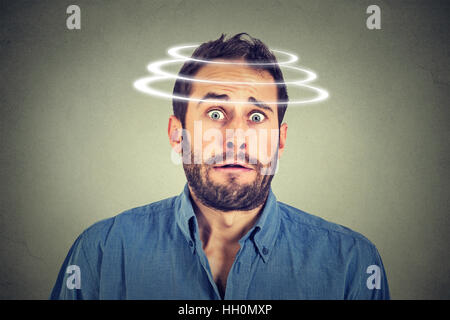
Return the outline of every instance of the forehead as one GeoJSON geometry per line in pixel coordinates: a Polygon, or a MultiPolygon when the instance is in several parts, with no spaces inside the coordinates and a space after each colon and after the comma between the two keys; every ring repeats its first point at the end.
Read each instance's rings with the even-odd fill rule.
{"type": "Polygon", "coordinates": [[[216,59],[212,62],[219,62],[217,63],[211,63],[201,67],[196,74],[195,78],[201,78],[205,77],[210,80],[214,80],[233,81],[234,78],[237,82],[240,78],[248,78],[247,82],[274,82],[274,79],[268,71],[262,69],[258,69],[246,64],[244,59],[236,59],[230,60],[216,59]]]}
{"type": "Polygon", "coordinates": [[[219,93],[225,91],[229,93],[257,95],[259,99],[267,101],[275,101],[277,96],[277,88],[273,77],[267,70],[257,69],[245,64],[243,59],[237,60],[213,60],[219,62],[227,62],[227,64],[208,64],[200,68],[194,77],[197,79],[208,80],[212,82],[194,82],[191,93],[194,95],[212,91],[219,93]],[[245,84],[217,83],[215,82],[245,82],[245,84]],[[231,64],[235,62],[240,64],[231,64]],[[257,84],[259,83],[266,83],[264,84],[257,84]]]}

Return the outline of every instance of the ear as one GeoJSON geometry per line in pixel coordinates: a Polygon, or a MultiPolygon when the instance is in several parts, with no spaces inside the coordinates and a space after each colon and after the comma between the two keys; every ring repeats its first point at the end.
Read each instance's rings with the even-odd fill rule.
{"type": "Polygon", "coordinates": [[[287,135],[287,131],[288,127],[286,123],[283,123],[280,127],[280,135],[278,151],[278,159],[280,159],[283,153],[285,146],[287,135]]]}
{"type": "Polygon", "coordinates": [[[169,116],[168,129],[169,142],[176,153],[181,153],[182,147],[181,149],[182,135],[182,127],[181,122],[178,118],[173,115],[169,116]]]}

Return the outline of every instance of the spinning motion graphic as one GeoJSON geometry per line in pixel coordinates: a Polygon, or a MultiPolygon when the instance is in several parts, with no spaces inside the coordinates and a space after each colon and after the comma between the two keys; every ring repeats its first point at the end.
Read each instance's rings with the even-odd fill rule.
{"type": "MultiPolygon", "coordinates": [[[[186,81],[221,84],[230,84],[243,85],[248,84],[257,85],[284,84],[301,88],[314,92],[313,97],[306,98],[298,100],[288,101],[289,105],[299,105],[317,102],[327,99],[329,95],[327,91],[321,88],[309,85],[313,81],[318,77],[313,71],[290,65],[298,61],[298,57],[294,54],[278,50],[271,50],[274,54],[283,56],[284,59],[279,62],[263,63],[241,62],[229,62],[209,60],[202,60],[188,57],[179,52],[188,49],[195,49],[199,45],[187,45],[174,47],[168,50],[168,54],[175,59],[167,60],[163,60],[150,63],[146,68],[154,75],[147,77],[140,78],[134,82],[134,87],[141,92],[151,95],[163,98],[192,101],[201,102],[206,100],[201,99],[174,95],[173,93],[162,92],[152,86],[154,83],[174,79],[181,79],[186,81]],[[293,70],[298,72],[304,76],[299,79],[289,80],[282,82],[241,82],[219,81],[200,79],[193,77],[185,77],[165,71],[162,67],[173,64],[182,64],[188,61],[192,61],[210,64],[243,65],[258,66],[264,66],[277,64],[282,68],[293,70]]],[[[242,104],[249,103],[246,101],[219,100],[214,101],[226,104],[242,104]]],[[[264,101],[264,104],[275,105],[285,102],[283,101],[264,101]]]]}

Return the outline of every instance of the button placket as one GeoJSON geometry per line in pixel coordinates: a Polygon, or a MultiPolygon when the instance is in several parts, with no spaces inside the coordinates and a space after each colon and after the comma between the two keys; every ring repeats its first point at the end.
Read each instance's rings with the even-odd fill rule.
{"type": "Polygon", "coordinates": [[[235,260],[228,276],[227,283],[227,288],[225,294],[225,300],[245,299],[251,278],[251,267],[250,258],[247,251],[249,248],[245,246],[245,242],[241,248],[236,255],[235,260]]]}

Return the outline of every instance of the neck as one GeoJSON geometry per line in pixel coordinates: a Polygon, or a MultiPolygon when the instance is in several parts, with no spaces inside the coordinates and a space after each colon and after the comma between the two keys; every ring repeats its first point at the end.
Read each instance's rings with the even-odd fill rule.
{"type": "Polygon", "coordinates": [[[221,241],[224,245],[236,243],[254,226],[265,203],[249,211],[242,211],[238,210],[232,211],[222,211],[206,206],[197,199],[194,193],[190,190],[191,197],[193,201],[194,213],[195,211],[199,227],[200,237],[205,247],[210,240],[221,241]]]}

